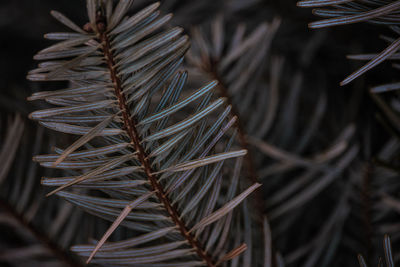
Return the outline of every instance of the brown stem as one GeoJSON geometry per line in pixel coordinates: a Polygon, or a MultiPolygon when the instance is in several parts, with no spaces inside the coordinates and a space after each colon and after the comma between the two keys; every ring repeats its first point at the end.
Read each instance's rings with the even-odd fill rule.
{"type": "MultiPolygon", "coordinates": [[[[249,144],[247,140],[247,135],[240,118],[241,117],[234,104],[227,88],[223,80],[220,76],[215,68],[219,64],[215,63],[208,69],[204,69],[213,79],[218,81],[217,87],[221,96],[227,99],[226,103],[231,106],[232,115],[237,117],[235,124],[238,131],[238,135],[240,144],[242,148],[247,150],[248,152],[245,156],[245,162],[248,174],[248,177],[252,183],[259,183],[257,176],[255,167],[253,163],[253,159],[249,144]]],[[[262,190],[256,190],[254,193],[256,199],[256,203],[257,208],[260,212],[260,221],[262,224],[262,216],[264,213],[263,200],[262,193],[261,195],[262,190]]]]}
{"type": "MultiPolygon", "coordinates": [[[[233,101],[228,89],[218,71],[216,68],[218,65],[218,61],[213,61],[208,67],[204,67],[203,71],[209,74],[211,78],[218,81],[218,90],[221,96],[227,99],[226,103],[231,106],[232,115],[237,117],[236,123],[236,127],[238,131],[239,141],[242,148],[247,150],[248,152],[245,156],[245,164],[250,182],[255,183],[259,182],[257,176],[256,170],[253,159],[246,132],[241,121],[241,117],[236,107],[233,103],[233,101]]],[[[263,218],[265,211],[264,206],[263,193],[263,189],[254,191],[254,203],[255,207],[258,211],[257,216],[257,220],[263,232],[265,231],[263,224],[263,218]]],[[[276,257],[273,257],[272,266],[277,266],[276,257]]],[[[274,251],[274,247],[272,245],[272,251],[274,251]]]]}
{"type": "Polygon", "coordinates": [[[8,202],[3,199],[0,199],[0,208],[2,209],[11,216],[39,241],[45,246],[52,251],[53,254],[63,263],[67,266],[74,267],[79,267],[84,265],[76,259],[72,258],[72,256],[68,256],[68,253],[66,252],[44,234],[40,231],[33,225],[29,222],[11,206],[8,202]]]}
{"type": "MultiPolygon", "coordinates": [[[[205,252],[200,243],[188,230],[182,220],[181,220],[177,211],[172,205],[165,193],[163,188],[153,173],[154,172],[148,159],[148,155],[141,144],[141,140],[136,127],[136,119],[131,117],[130,111],[125,96],[122,91],[121,81],[116,71],[114,58],[111,49],[110,42],[106,33],[104,31],[100,33],[100,38],[103,48],[104,55],[109,69],[115,92],[122,114],[124,125],[133,145],[138,153],[138,158],[151,185],[161,203],[163,204],[169,215],[181,233],[186,239],[191,247],[195,250],[199,257],[210,267],[216,267],[216,265],[210,256],[205,252]]],[[[98,27],[100,30],[105,28],[102,24],[98,27]]]]}

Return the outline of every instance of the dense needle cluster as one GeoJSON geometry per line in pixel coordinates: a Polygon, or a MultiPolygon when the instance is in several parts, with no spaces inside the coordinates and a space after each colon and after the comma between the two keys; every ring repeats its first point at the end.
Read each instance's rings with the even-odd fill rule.
{"type": "Polygon", "coordinates": [[[158,3],[149,6],[131,17],[125,17],[132,1],[120,1],[114,8],[112,1],[87,1],[89,22],[82,30],[60,13],[52,12],[53,16],[76,32],[47,34],[46,37],[60,42],[39,52],[34,59],[45,60],[37,69],[29,72],[28,79],[38,81],[69,81],[70,87],[66,89],[35,93],[29,100],[42,99],[58,107],[33,112],[30,117],[46,127],[58,131],[79,136],[69,147],[55,150],[55,154],[34,157],[42,166],[66,170],[69,176],[53,178],[45,177],[41,183],[45,185],[58,187],[48,194],[56,194],[95,215],[114,222],[97,245],[74,246],[71,250],[100,264],[158,264],[162,266],[216,266],[242,253],[246,248],[242,235],[224,233],[238,231],[232,211],[248,195],[258,187],[257,182],[239,193],[240,158],[246,154],[246,150],[233,150],[236,134],[231,129],[237,119],[230,114],[231,106],[224,106],[225,98],[214,97],[213,90],[217,82],[211,82],[187,95],[181,96],[188,74],[179,70],[183,56],[188,47],[188,40],[179,27],[161,31],[172,15],[159,16],[158,3]],[[120,223],[133,231],[130,238],[109,244],[105,242],[120,223]],[[239,239],[235,248],[229,240],[234,237],[239,239]]]}

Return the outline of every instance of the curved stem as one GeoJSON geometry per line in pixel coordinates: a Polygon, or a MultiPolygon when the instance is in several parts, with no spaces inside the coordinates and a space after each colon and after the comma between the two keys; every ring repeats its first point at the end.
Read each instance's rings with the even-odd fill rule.
{"type": "MultiPolygon", "coordinates": [[[[114,87],[115,94],[118,100],[119,106],[122,112],[123,122],[130,139],[138,154],[138,158],[150,183],[158,198],[165,208],[172,220],[188,243],[196,252],[201,259],[210,267],[216,267],[216,265],[210,256],[205,251],[199,241],[190,233],[181,219],[177,211],[173,206],[171,202],[166,195],[163,188],[153,173],[156,173],[152,168],[146,152],[141,144],[141,140],[136,127],[137,119],[131,117],[130,111],[125,96],[122,92],[121,80],[116,71],[114,57],[112,53],[110,42],[106,32],[100,32],[100,40],[102,44],[104,54],[114,87]]],[[[100,29],[105,27],[97,27],[100,29]]]]}
{"type": "MultiPolygon", "coordinates": [[[[231,111],[232,115],[237,117],[235,125],[238,130],[238,135],[240,144],[242,148],[247,150],[248,152],[244,157],[249,180],[250,179],[250,183],[259,183],[256,172],[253,159],[246,132],[243,126],[240,115],[236,107],[233,103],[232,98],[229,94],[229,91],[222,78],[218,73],[218,71],[212,67],[209,69],[204,69],[213,79],[218,81],[217,87],[219,92],[221,96],[227,99],[226,103],[232,107],[231,111]]],[[[254,192],[256,200],[255,206],[256,205],[259,212],[259,221],[262,225],[263,221],[264,207],[263,203],[262,190],[257,190],[254,192]]],[[[215,63],[210,66],[216,66],[219,64],[215,63]]]]}
{"type": "MultiPolygon", "coordinates": [[[[238,130],[238,135],[240,144],[242,148],[247,150],[248,152],[245,156],[245,164],[250,182],[253,183],[259,183],[257,176],[256,168],[254,162],[248,140],[247,139],[247,134],[242,123],[240,115],[236,107],[233,102],[231,95],[230,96],[228,88],[225,84],[222,77],[219,74],[217,69],[218,63],[214,61],[208,67],[204,67],[203,71],[207,73],[214,79],[218,81],[218,87],[219,94],[227,99],[226,103],[232,107],[231,111],[233,116],[237,116],[236,127],[238,130]]],[[[254,204],[256,209],[258,210],[256,218],[260,228],[263,232],[264,235],[267,230],[264,227],[264,217],[265,209],[263,197],[263,189],[254,191],[254,204]]],[[[272,266],[277,266],[276,261],[276,257],[272,257],[272,266]]],[[[273,245],[271,250],[274,250],[273,245]]]]}

